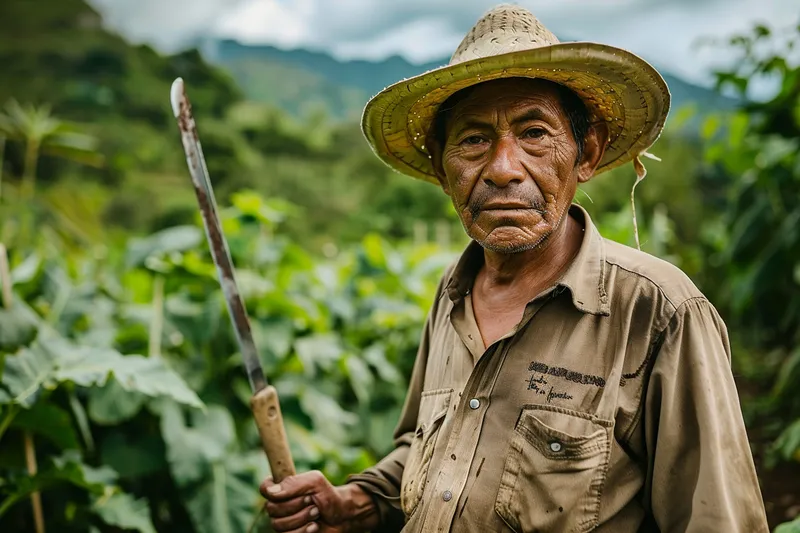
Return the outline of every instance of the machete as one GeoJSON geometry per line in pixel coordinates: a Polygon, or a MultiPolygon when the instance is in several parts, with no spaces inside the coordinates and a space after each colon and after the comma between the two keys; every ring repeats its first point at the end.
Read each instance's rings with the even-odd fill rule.
{"type": "Polygon", "coordinates": [[[296,473],[288,444],[276,389],[268,384],[258,357],[245,307],[239,292],[227,242],[221,228],[212,187],[192,112],[190,102],[186,94],[183,79],[177,78],[172,84],[170,97],[173,111],[178,124],[189,170],[202,217],[208,242],[217,271],[231,321],[234,328],[253,395],[250,401],[251,407],[275,483],[296,473]]]}

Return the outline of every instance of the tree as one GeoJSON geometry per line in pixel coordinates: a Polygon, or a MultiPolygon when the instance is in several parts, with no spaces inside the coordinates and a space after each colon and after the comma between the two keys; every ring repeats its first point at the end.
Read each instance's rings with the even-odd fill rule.
{"type": "Polygon", "coordinates": [[[103,161],[102,155],[97,152],[97,141],[94,137],[81,132],[76,126],[60,120],[52,115],[49,105],[38,106],[22,105],[13,99],[5,105],[5,112],[0,114],[0,137],[23,143],[25,147],[24,153],[22,189],[23,197],[30,197],[34,196],[38,161],[41,154],[48,154],[91,166],[100,166],[103,161]]]}

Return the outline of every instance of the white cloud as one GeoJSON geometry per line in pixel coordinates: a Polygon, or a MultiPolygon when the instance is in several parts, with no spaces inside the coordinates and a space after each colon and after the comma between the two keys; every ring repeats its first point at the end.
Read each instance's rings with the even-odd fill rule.
{"type": "MultiPolygon", "coordinates": [[[[340,58],[376,59],[397,54],[417,63],[448,57],[481,14],[498,2],[491,0],[91,0],[105,15],[109,23],[134,40],[151,42],[165,49],[172,49],[199,35],[212,35],[236,38],[246,42],[272,44],[284,47],[307,47],[330,52],[340,58]]],[[[531,10],[553,31],[564,39],[594,40],[628,49],[663,68],[697,82],[708,81],[710,66],[729,60],[730,56],[719,49],[697,49],[695,43],[702,37],[725,37],[734,32],[748,30],[756,21],[774,25],[798,24],[800,15],[795,0],[523,0],[516,2],[531,10]]]]}
{"type": "Polygon", "coordinates": [[[265,42],[264,31],[268,32],[270,44],[286,47],[299,47],[307,43],[312,32],[308,21],[313,15],[315,7],[313,0],[296,0],[291,7],[282,2],[275,0],[262,0],[264,1],[246,3],[238,9],[225,14],[221,17],[213,28],[213,32],[220,35],[232,36],[243,42],[265,42]]]}

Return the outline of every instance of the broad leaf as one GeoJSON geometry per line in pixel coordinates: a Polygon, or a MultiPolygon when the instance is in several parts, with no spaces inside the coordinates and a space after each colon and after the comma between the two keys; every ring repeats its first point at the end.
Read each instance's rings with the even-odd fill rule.
{"type": "Polygon", "coordinates": [[[174,371],[167,367],[162,358],[147,358],[137,355],[124,356],[111,349],[91,348],[78,348],[56,337],[40,341],[16,355],[7,357],[2,383],[14,402],[27,407],[33,404],[39,391],[43,389],[53,389],[63,382],[72,382],[82,387],[104,386],[110,377],[115,377],[122,389],[152,397],[167,397],[181,403],[195,407],[203,407],[202,402],[197,396],[174,371]]]}
{"type": "Polygon", "coordinates": [[[167,457],[176,483],[180,486],[185,487],[210,475],[210,464],[223,459],[235,443],[235,432],[233,422],[229,412],[220,406],[209,406],[206,413],[194,412],[192,418],[192,424],[188,425],[179,406],[170,402],[164,402],[161,415],[161,427],[162,435],[167,446],[167,457]]]}
{"type": "Polygon", "coordinates": [[[173,477],[180,488],[184,491],[188,510],[196,529],[201,533],[246,533],[258,511],[260,499],[257,488],[263,474],[264,455],[244,457],[236,453],[236,439],[232,419],[228,411],[219,406],[210,406],[205,413],[192,411],[192,426],[187,425],[179,406],[168,402],[163,405],[161,422],[162,434],[167,445],[167,454],[173,477]]]}
{"type": "Polygon", "coordinates": [[[31,407],[44,387],[53,387],[52,381],[56,366],[56,358],[52,353],[42,348],[41,343],[36,343],[32,347],[23,349],[14,356],[6,356],[4,372],[2,377],[0,393],[0,402],[9,402],[18,403],[26,407],[31,407]]]}
{"type": "Polygon", "coordinates": [[[357,424],[358,418],[353,414],[344,410],[335,399],[316,388],[308,387],[303,390],[300,396],[300,403],[303,410],[313,421],[315,430],[322,435],[331,439],[336,442],[344,442],[349,428],[357,424]]]}
{"type": "Polygon", "coordinates": [[[374,383],[374,378],[367,364],[361,359],[353,355],[349,355],[344,359],[344,363],[351,386],[359,401],[363,405],[368,405],[371,397],[374,383]]]}
{"type": "Polygon", "coordinates": [[[79,442],[73,426],[73,422],[69,413],[54,404],[45,402],[34,405],[30,410],[21,410],[14,419],[13,427],[29,431],[46,438],[61,450],[79,448],[79,442]]]}
{"type": "Polygon", "coordinates": [[[119,430],[111,433],[100,442],[101,463],[108,465],[118,472],[120,479],[140,478],[168,468],[163,441],[159,434],[142,434],[136,431],[137,426],[133,426],[132,431],[119,430]]]}
{"type": "Polygon", "coordinates": [[[131,239],[128,246],[126,261],[129,266],[142,266],[149,257],[162,255],[173,252],[181,252],[197,248],[203,240],[202,230],[194,226],[177,226],[160,231],[143,239],[131,239]]]}
{"type": "Polygon", "coordinates": [[[16,352],[20,348],[28,345],[36,338],[38,326],[36,319],[26,308],[18,306],[13,306],[9,309],[4,309],[0,307],[0,354],[16,352]]]}
{"type": "Polygon", "coordinates": [[[128,494],[117,492],[107,497],[101,497],[95,500],[91,509],[107,524],[128,530],[138,531],[142,533],[156,533],[151,519],[149,506],[146,499],[136,499],[128,494]]]}
{"type": "Polygon", "coordinates": [[[229,461],[217,461],[211,465],[211,475],[188,498],[187,507],[196,529],[199,533],[247,533],[260,508],[259,503],[263,501],[258,493],[258,482],[253,471],[233,469],[229,461]]]}
{"type": "Polygon", "coordinates": [[[84,489],[95,495],[101,495],[114,490],[113,484],[117,477],[116,472],[107,467],[95,468],[85,465],[82,461],[79,453],[75,450],[69,450],[62,455],[51,459],[50,464],[41,465],[41,470],[34,476],[27,476],[19,478],[15,485],[5,487],[5,500],[0,508],[0,517],[12,505],[20,501],[35,491],[41,492],[57,485],[67,483],[84,489]]]}
{"type": "Polygon", "coordinates": [[[333,369],[343,353],[340,338],[334,334],[317,334],[295,340],[295,350],[303,365],[305,374],[309,376],[315,376],[318,368],[323,371],[329,371],[333,369]]]}
{"type": "Polygon", "coordinates": [[[789,522],[779,525],[774,531],[774,533],[800,533],[800,515],[791,522],[789,522]]]}
{"type": "Polygon", "coordinates": [[[128,391],[123,388],[116,379],[111,379],[102,387],[92,388],[89,393],[88,410],[90,418],[95,422],[102,425],[112,425],[121,423],[131,418],[137,414],[145,402],[147,397],[138,391],[128,391]]]}

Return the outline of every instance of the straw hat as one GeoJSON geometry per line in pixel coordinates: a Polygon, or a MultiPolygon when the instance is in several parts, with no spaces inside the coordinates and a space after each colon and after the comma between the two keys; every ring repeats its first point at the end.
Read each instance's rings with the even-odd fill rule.
{"type": "Polygon", "coordinates": [[[540,78],[561,84],[571,89],[585,102],[592,122],[605,121],[609,130],[609,144],[595,174],[602,173],[632,160],[641,167],[638,159],[658,138],[665,122],[670,105],[670,95],[665,81],[651,65],[628,51],[601,44],[586,42],[562,43],[528,11],[515,5],[500,5],[487,12],[466,35],[447,65],[392,85],[373,97],[366,106],[362,119],[362,129],[374,152],[387,164],[403,174],[438,184],[430,158],[425,146],[425,139],[440,104],[457,91],[479,83],[500,78],[519,77],[540,78]]]}

